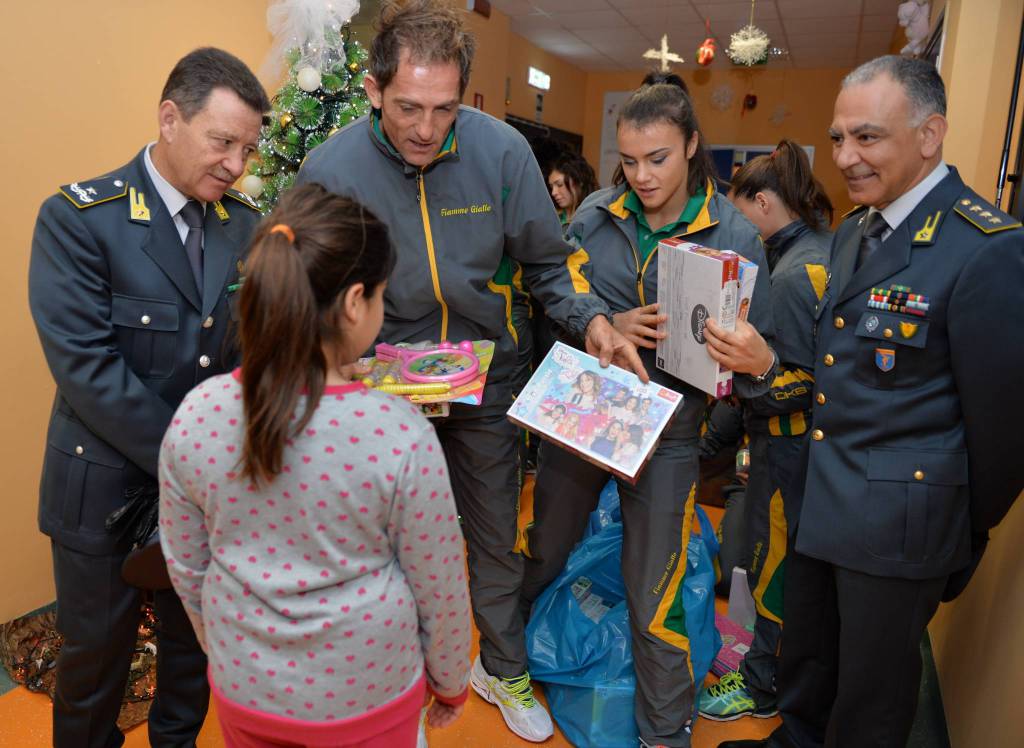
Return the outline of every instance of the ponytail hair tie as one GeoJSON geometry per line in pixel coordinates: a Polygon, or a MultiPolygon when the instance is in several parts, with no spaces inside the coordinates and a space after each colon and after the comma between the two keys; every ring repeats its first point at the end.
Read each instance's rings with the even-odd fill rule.
{"type": "Polygon", "coordinates": [[[280,223],[273,226],[270,230],[269,234],[279,233],[285,236],[290,244],[294,244],[295,240],[295,236],[292,228],[285,224],[280,223]]]}

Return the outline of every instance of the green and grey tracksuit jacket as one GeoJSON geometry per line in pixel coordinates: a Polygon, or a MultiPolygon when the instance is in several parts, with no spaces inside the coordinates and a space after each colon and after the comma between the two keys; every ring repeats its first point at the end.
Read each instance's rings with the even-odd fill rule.
{"type": "Polygon", "coordinates": [[[573,253],[565,241],[536,160],[523,136],[506,124],[475,109],[462,106],[447,142],[432,163],[421,169],[407,164],[384,137],[373,112],[345,127],[311,152],[299,172],[298,182],[317,182],[334,193],[357,199],[387,225],[398,260],[385,294],[385,319],[379,338],[390,343],[425,340],[494,339],[497,344],[488,383],[504,382],[514,369],[517,349],[513,316],[514,286],[509,273],[509,258],[521,266],[522,278],[550,316],[581,341],[590,318],[608,310],[603,300],[591,294],[579,268],[583,253],[573,253]]]}
{"type": "Polygon", "coordinates": [[[745,425],[750,437],[750,473],[745,502],[745,534],[748,581],[758,614],[752,644],[740,668],[748,690],[760,710],[769,711],[777,707],[775,684],[777,653],[783,619],[783,584],[789,532],[799,507],[788,501],[790,483],[798,470],[804,435],[810,427],[813,388],[815,314],[827,284],[831,233],[814,231],[801,220],[793,221],[764,241],[770,270],[773,313],[777,328],[774,344],[780,361],[769,391],[760,397],[745,402],[745,425]]]}
{"type": "MultiPolygon", "coordinates": [[[[662,435],[658,447],[634,485],[618,480],[624,531],[622,571],[630,617],[632,649],[637,686],[635,714],[640,737],[648,744],[690,746],[689,728],[696,691],[683,599],[689,537],[693,519],[698,470],[697,437],[707,398],[701,391],[656,368],[654,350],[641,348],[641,356],[652,379],[684,394],[684,405],[662,435]]],[[[658,248],[644,258],[638,247],[637,218],[627,206],[627,186],[621,185],[590,194],[575,215],[567,233],[578,258],[582,252],[581,270],[592,291],[603,299],[613,312],[622,312],[658,301],[658,248]]],[[[551,576],[551,568],[568,555],[587,512],[597,503],[597,494],[608,478],[601,469],[545,442],[542,446],[533,498],[536,524],[527,537],[531,556],[526,575],[527,584],[551,576]]],[[[758,264],[759,271],[748,320],[768,338],[773,332],[767,263],[757,229],[709,184],[693,220],[677,223],[678,235],[698,244],[739,253],[758,264]]],[[[738,375],[733,386],[740,397],[755,397],[767,390],[767,384],[756,384],[750,376],[738,375]]]]}
{"type": "MultiPolygon", "coordinates": [[[[631,211],[625,207],[628,185],[623,184],[592,193],[578,209],[568,230],[568,238],[578,259],[583,252],[580,268],[592,291],[607,303],[613,314],[657,302],[657,248],[644,261],[637,247],[637,223],[631,211]]],[[[774,331],[769,284],[769,273],[763,247],[756,228],[720,193],[709,184],[701,211],[679,236],[698,244],[717,249],[734,251],[757,264],[759,268],[748,320],[765,338],[771,340],[774,331]]],[[[646,368],[652,379],[684,394],[684,406],[676,418],[692,423],[695,435],[707,401],[705,393],[656,368],[654,349],[639,349],[646,368]]],[[[735,376],[734,391],[740,398],[755,397],[765,392],[766,385],[756,385],[749,376],[735,376]]]]}

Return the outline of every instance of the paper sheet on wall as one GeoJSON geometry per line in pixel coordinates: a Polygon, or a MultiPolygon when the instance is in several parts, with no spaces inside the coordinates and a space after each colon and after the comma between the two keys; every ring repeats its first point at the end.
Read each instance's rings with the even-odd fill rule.
{"type": "Polygon", "coordinates": [[[632,93],[631,91],[623,91],[619,92],[605,92],[602,119],[601,147],[599,169],[599,180],[602,187],[611,186],[614,173],[619,161],[619,154],[616,137],[616,125],[619,110],[632,93]]]}

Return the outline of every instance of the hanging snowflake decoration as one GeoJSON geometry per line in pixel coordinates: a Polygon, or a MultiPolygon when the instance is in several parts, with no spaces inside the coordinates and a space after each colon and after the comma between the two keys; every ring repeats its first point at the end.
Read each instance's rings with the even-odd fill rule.
{"type": "Polygon", "coordinates": [[[729,84],[722,84],[715,88],[712,93],[711,98],[712,107],[717,111],[726,111],[731,107],[735,94],[734,90],[729,84]]]}
{"type": "Polygon", "coordinates": [[[780,126],[790,114],[788,107],[784,104],[778,104],[775,108],[769,118],[772,125],[776,126],[780,126]]]}
{"type": "Polygon", "coordinates": [[[766,61],[768,48],[770,42],[769,38],[765,32],[752,24],[749,24],[731,35],[731,40],[726,52],[734,63],[749,66],[760,64],[766,61]]]}

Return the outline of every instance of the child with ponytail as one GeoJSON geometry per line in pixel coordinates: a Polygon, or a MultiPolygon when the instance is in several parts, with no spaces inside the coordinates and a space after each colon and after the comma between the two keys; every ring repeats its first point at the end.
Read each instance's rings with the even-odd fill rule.
{"type": "Polygon", "coordinates": [[[354,362],[377,338],[383,315],[383,292],[393,261],[385,225],[355,202],[310,183],[287,192],[255,234],[239,299],[241,369],[205,381],[184,399],[165,437],[160,456],[160,516],[162,543],[172,582],[210,659],[209,675],[226,746],[415,746],[420,712],[428,692],[434,700],[427,714],[432,725],[445,727],[460,714],[467,692],[471,628],[460,530],[443,455],[432,427],[412,405],[351,380],[354,362]]]}
{"type": "Polygon", "coordinates": [[[770,155],[759,156],[746,163],[734,176],[729,197],[735,206],[757,227],[763,237],[770,274],[772,311],[776,329],[774,344],[779,362],[769,393],[743,402],[745,422],[750,439],[750,473],[744,509],[744,557],[750,559],[746,574],[756,606],[755,638],[738,672],[729,674],[699,696],[699,710],[704,717],[714,720],[731,720],[742,716],[769,717],[777,713],[776,663],[783,622],[782,599],[784,564],[792,521],[800,509],[787,503],[787,487],[797,469],[801,447],[811,427],[814,357],[814,316],[827,283],[831,237],[828,227],[833,215],[833,206],[813,173],[804,149],[791,140],[782,140],[770,155]]]}

